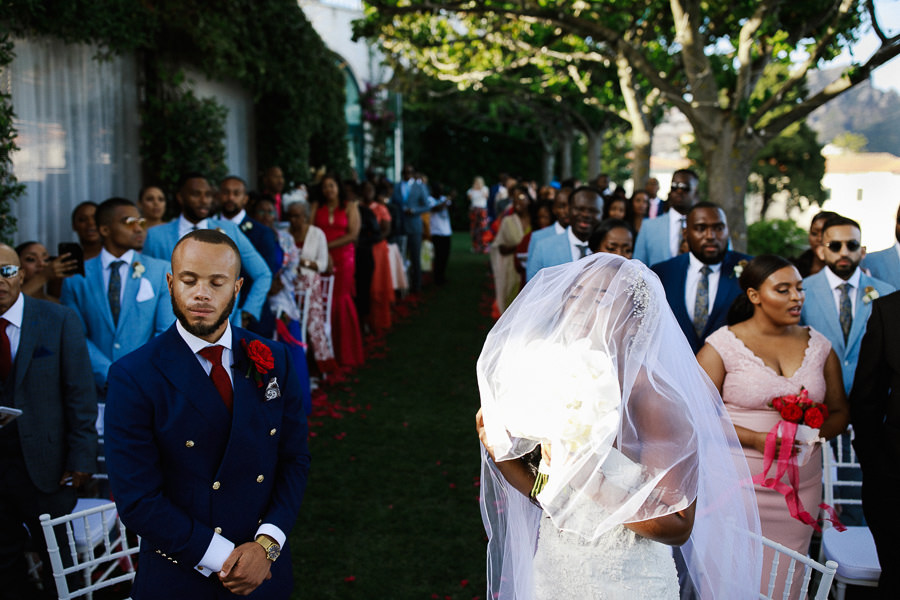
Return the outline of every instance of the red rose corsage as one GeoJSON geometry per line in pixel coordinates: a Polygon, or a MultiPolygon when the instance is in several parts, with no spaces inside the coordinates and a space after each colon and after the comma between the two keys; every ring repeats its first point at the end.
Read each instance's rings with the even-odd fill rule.
{"type": "Polygon", "coordinates": [[[271,349],[259,340],[253,340],[248,343],[245,339],[241,339],[241,346],[253,365],[247,369],[246,377],[250,379],[251,373],[259,388],[263,386],[262,376],[268,373],[274,366],[274,358],[271,349]]]}

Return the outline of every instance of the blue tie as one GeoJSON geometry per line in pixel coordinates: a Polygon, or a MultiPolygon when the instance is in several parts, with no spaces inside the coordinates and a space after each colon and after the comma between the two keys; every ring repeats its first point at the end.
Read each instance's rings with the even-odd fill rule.
{"type": "Polygon", "coordinates": [[[839,286],[840,292],[839,307],[840,305],[839,316],[839,321],[841,326],[844,342],[847,341],[852,324],[852,305],[849,293],[851,286],[849,283],[844,283],[839,286]]]}
{"type": "Polygon", "coordinates": [[[696,333],[699,337],[705,328],[708,319],[709,291],[709,274],[711,270],[710,266],[704,265],[701,269],[701,277],[698,282],[693,317],[693,325],[696,333]]]}
{"type": "Polygon", "coordinates": [[[110,277],[108,291],[108,299],[114,323],[117,325],[121,308],[120,304],[121,280],[119,269],[121,265],[125,264],[125,261],[118,260],[110,264],[110,277]]]}

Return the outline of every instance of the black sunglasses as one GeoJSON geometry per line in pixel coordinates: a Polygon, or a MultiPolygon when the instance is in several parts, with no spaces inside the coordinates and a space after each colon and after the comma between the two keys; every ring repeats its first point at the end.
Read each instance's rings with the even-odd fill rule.
{"type": "Polygon", "coordinates": [[[8,279],[15,277],[19,273],[20,267],[16,265],[4,265],[0,267],[0,277],[8,279]]]}
{"type": "Polygon", "coordinates": [[[848,251],[853,252],[859,250],[861,246],[860,242],[853,240],[848,241],[832,241],[825,245],[830,251],[835,253],[840,252],[842,246],[846,245],[848,251]]]}
{"type": "Polygon", "coordinates": [[[689,191],[693,188],[690,183],[678,182],[672,182],[670,190],[673,191],[678,190],[689,191]]]}

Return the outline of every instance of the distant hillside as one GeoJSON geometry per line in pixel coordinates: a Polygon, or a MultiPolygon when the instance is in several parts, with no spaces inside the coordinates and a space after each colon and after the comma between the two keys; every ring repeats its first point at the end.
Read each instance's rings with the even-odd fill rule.
{"type": "MultiPolygon", "coordinates": [[[[845,131],[864,135],[868,139],[867,152],[889,152],[900,157],[900,94],[893,90],[883,91],[872,87],[870,81],[866,81],[814,111],[807,119],[809,126],[818,133],[818,139],[823,145],[830,142],[835,136],[845,131]]],[[[810,73],[809,88],[813,92],[822,88],[840,74],[840,68],[810,73]]]]}

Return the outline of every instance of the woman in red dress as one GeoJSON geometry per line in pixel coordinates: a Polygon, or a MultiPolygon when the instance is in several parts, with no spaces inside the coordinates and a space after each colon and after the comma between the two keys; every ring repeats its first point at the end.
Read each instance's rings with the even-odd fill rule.
{"type": "Polygon", "coordinates": [[[313,224],[325,233],[334,271],[334,285],[332,311],[332,338],[337,362],[342,367],[355,367],[363,364],[363,347],[359,321],[354,302],[355,288],[355,275],[354,271],[355,255],[354,243],[359,233],[360,220],[356,202],[345,202],[340,190],[339,182],[335,175],[324,176],[320,185],[320,203],[315,213],[313,224]]]}

